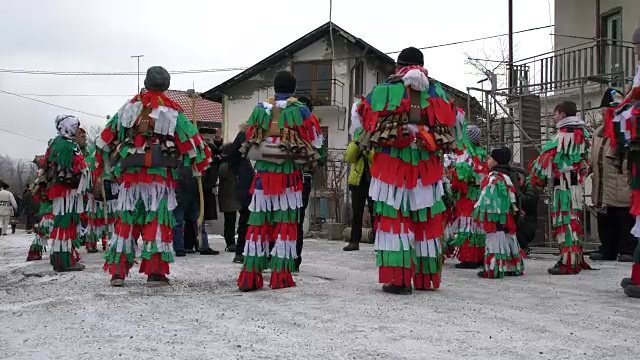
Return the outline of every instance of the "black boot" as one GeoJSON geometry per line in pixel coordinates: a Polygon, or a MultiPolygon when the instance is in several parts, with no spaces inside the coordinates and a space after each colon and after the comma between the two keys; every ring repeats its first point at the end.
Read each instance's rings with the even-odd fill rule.
{"type": "Polygon", "coordinates": [[[295,263],[295,268],[296,272],[299,271],[299,270],[302,260],[301,256],[298,256],[298,257],[294,259],[295,263]]]}
{"type": "Polygon", "coordinates": [[[109,285],[115,287],[120,287],[124,286],[124,278],[122,278],[118,275],[113,275],[110,281],[109,285]]]}
{"type": "Polygon", "coordinates": [[[552,275],[570,275],[565,266],[561,266],[557,265],[553,267],[548,269],[548,273],[552,275]]]}
{"type": "Polygon", "coordinates": [[[458,264],[455,265],[455,268],[462,269],[476,269],[482,265],[481,263],[471,262],[467,262],[469,261],[465,262],[462,262],[458,264]]]}
{"type": "Polygon", "coordinates": [[[225,249],[226,253],[227,252],[235,253],[236,251],[236,245],[234,243],[230,243],[232,244],[227,245],[225,249]]]}
{"type": "Polygon", "coordinates": [[[623,278],[620,284],[620,285],[622,288],[626,288],[627,286],[634,285],[634,283],[631,278],[623,278]]]}
{"type": "Polygon", "coordinates": [[[403,286],[399,286],[391,284],[384,284],[382,287],[383,292],[394,294],[405,295],[411,294],[412,292],[412,287],[403,286]]]}
{"type": "Polygon", "coordinates": [[[186,251],[183,249],[179,249],[175,251],[175,256],[178,257],[182,257],[186,256],[186,251]]]}
{"type": "Polygon", "coordinates": [[[624,291],[627,296],[635,298],[640,298],[640,286],[633,284],[634,285],[630,285],[624,288],[624,291]]]}
{"type": "Polygon", "coordinates": [[[57,272],[66,272],[81,271],[85,269],[85,266],[82,264],[76,262],[75,264],[68,267],[54,267],[54,271],[57,272]]]}
{"type": "Polygon", "coordinates": [[[241,264],[243,263],[244,259],[242,254],[236,254],[234,257],[232,262],[234,263],[241,264]]]}
{"type": "Polygon", "coordinates": [[[345,251],[358,251],[359,249],[359,243],[351,242],[350,243],[342,249],[345,251]]]}
{"type": "Polygon", "coordinates": [[[208,248],[200,251],[200,254],[203,255],[218,255],[220,252],[216,250],[210,249],[212,248],[208,248]]]}
{"type": "Polygon", "coordinates": [[[169,285],[169,281],[166,277],[165,275],[157,274],[150,274],[152,275],[148,275],[147,286],[152,287],[156,287],[165,286],[169,285]]]}

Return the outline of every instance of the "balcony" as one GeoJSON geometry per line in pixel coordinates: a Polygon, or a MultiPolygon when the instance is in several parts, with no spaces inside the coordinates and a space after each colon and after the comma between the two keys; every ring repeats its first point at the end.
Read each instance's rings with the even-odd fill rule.
{"type": "Polygon", "coordinates": [[[311,99],[314,107],[329,107],[342,108],[344,105],[344,83],[337,79],[328,79],[326,80],[319,80],[297,81],[296,94],[297,97],[307,97],[311,99]]]}
{"type": "Polygon", "coordinates": [[[559,50],[514,62],[513,71],[517,94],[531,94],[567,90],[578,87],[586,80],[621,88],[627,86],[632,82],[638,59],[634,47],[622,45],[618,42],[604,41],[593,41],[593,42],[559,50]]]}

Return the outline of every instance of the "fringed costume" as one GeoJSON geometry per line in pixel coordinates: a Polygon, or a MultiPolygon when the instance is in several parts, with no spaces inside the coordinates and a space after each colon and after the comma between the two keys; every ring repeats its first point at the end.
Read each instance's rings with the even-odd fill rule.
{"type": "Polygon", "coordinates": [[[517,241],[515,217],[518,211],[516,200],[516,189],[509,175],[510,171],[511,152],[509,148],[500,148],[492,150],[491,157],[496,163],[482,183],[481,191],[475,204],[472,216],[475,221],[481,225],[486,234],[483,270],[478,273],[481,278],[502,278],[506,276],[518,276],[524,274],[523,254],[517,241]]]}
{"type": "Polygon", "coordinates": [[[33,195],[34,200],[39,204],[39,211],[37,215],[38,220],[34,226],[34,231],[33,240],[29,249],[27,261],[41,260],[44,251],[46,250],[48,241],[53,225],[53,211],[51,202],[48,198],[47,184],[43,168],[44,166],[44,157],[34,161],[39,168],[36,178],[30,186],[29,190],[33,195]]]}
{"type": "Polygon", "coordinates": [[[88,252],[97,252],[98,243],[102,245],[102,249],[106,251],[107,243],[113,232],[117,214],[117,192],[118,188],[110,181],[96,178],[95,174],[96,164],[95,150],[87,157],[87,162],[92,175],[89,182],[86,200],[86,213],[87,219],[86,238],[85,245],[88,252]],[[103,199],[103,190],[107,199],[103,199]]]}
{"type": "MultiPolygon", "coordinates": [[[[630,232],[638,240],[640,236],[640,64],[635,75],[632,90],[619,105],[609,108],[605,115],[605,136],[611,140],[611,144],[620,155],[620,159],[626,157],[632,192],[630,214],[636,217],[635,224],[630,232]]],[[[640,242],[637,243],[634,253],[634,263],[632,267],[631,277],[623,279],[622,284],[627,295],[636,298],[640,298],[640,242]]],[[[640,43],[640,26],[636,31],[639,45],[640,43]]]]}
{"type": "Polygon", "coordinates": [[[47,177],[48,191],[47,196],[51,200],[53,216],[53,227],[50,234],[51,244],[51,264],[55,271],[76,271],[81,270],[85,267],[78,263],[79,258],[73,244],[77,239],[77,232],[80,221],[80,213],[84,211],[83,195],[88,177],[86,162],[80,148],[75,140],[75,134],[80,124],[77,118],[69,115],[59,115],[56,120],[58,135],[50,144],[45,155],[44,171],[47,177]]]}
{"type": "Polygon", "coordinates": [[[111,286],[123,286],[125,277],[134,263],[136,247],[134,242],[142,236],[141,262],[139,272],[146,274],[150,285],[168,285],[169,264],[174,260],[172,241],[172,229],[175,222],[172,211],[177,205],[175,191],[177,180],[176,166],[191,166],[194,176],[200,176],[211,162],[211,152],[194,125],[187,118],[179,105],[168,98],[163,92],[169,88],[170,75],[163,67],[151,67],[147,72],[145,83],[146,92],[136,96],[128,102],[112,117],[96,142],[96,170],[94,175],[96,179],[112,175],[119,184],[117,203],[118,216],[105,255],[104,269],[112,275],[111,286]]]}
{"type": "Polygon", "coordinates": [[[358,105],[352,121],[361,123],[364,130],[357,141],[364,150],[374,149],[369,196],[375,201],[374,212],[378,224],[375,236],[380,283],[385,284],[382,291],[399,294],[406,294],[412,292],[412,284],[419,290],[437,289],[440,285],[443,253],[441,241],[444,232],[443,215],[446,209],[444,201],[442,150],[450,147],[454,139],[450,131],[456,122],[456,108],[439,83],[429,79],[423,64],[423,55],[417,48],[407,48],[398,57],[398,70],[384,83],[376,86],[358,105]]]}
{"type": "Polygon", "coordinates": [[[240,290],[247,291],[263,288],[263,270],[266,268],[270,242],[273,244],[270,267],[272,271],[270,287],[274,289],[296,286],[292,274],[295,270],[298,214],[302,204],[302,193],[303,187],[301,165],[319,159],[318,150],[322,145],[322,133],[317,120],[305,105],[292,97],[296,83],[295,78],[290,72],[279,72],[274,80],[275,97],[257,105],[254,109],[248,121],[247,141],[242,149],[251,160],[255,160],[256,173],[251,190],[252,198],[249,208],[251,212],[248,222],[248,228],[244,250],[244,260],[237,284],[240,290]]]}
{"type": "Polygon", "coordinates": [[[486,151],[480,145],[481,132],[478,127],[464,123],[461,138],[456,139],[456,148],[450,178],[452,195],[455,202],[450,227],[448,231],[451,236],[448,240],[448,245],[456,250],[457,257],[460,262],[456,267],[463,268],[476,268],[482,265],[485,253],[485,241],[486,235],[483,229],[471,216],[481,191],[480,186],[487,173],[486,161],[487,157],[486,151]]]}
{"type": "Polygon", "coordinates": [[[584,121],[576,116],[569,116],[557,122],[556,126],[558,131],[544,146],[538,158],[534,160],[530,166],[532,184],[540,189],[552,184],[552,191],[550,204],[551,224],[555,238],[559,245],[560,257],[555,267],[549,269],[549,273],[556,275],[577,274],[583,269],[590,269],[583,256],[583,232],[580,215],[583,208],[583,194],[582,185],[586,172],[590,145],[584,121]]]}

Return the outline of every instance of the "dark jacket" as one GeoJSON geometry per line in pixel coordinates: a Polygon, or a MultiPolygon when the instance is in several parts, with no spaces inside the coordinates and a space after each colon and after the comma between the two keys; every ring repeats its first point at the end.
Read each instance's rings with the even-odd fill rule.
{"type": "Polygon", "coordinates": [[[242,144],[245,142],[246,136],[245,132],[239,132],[233,142],[225,149],[224,154],[231,170],[237,177],[236,188],[237,190],[236,195],[241,207],[248,207],[250,204],[252,196],[250,191],[255,173],[253,167],[250,162],[240,151],[242,144]]]}
{"type": "Polygon", "coordinates": [[[214,190],[218,183],[221,152],[219,147],[215,144],[209,144],[209,146],[213,156],[211,166],[206,171],[203,183],[204,203],[204,220],[217,220],[217,201],[215,193],[214,195],[214,190]]]}
{"type": "Polygon", "coordinates": [[[521,215],[519,218],[517,225],[517,237],[521,247],[524,248],[528,248],[528,246],[535,238],[536,229],[537,225],[539,193],[535,189],[533,185],[528,181],[526,181],[520,188],[520,197],[521,215]]]}
{"type": "MultiPolygon", "coordinates": [[[[179,166],[177,169],[179,179],[176,191],[176,198],[179,206],[184,207],[195,204],[199,210],[200,197],[197,179],[193,175],[191,167],[179,166]]],[[[209,168],[205,173],[202,179],[203,194],[204,200],[204,220],[215,220],[217,216],[215,197],[213,193],[213,189],[217,180],[215,169],[209,168]]]]}

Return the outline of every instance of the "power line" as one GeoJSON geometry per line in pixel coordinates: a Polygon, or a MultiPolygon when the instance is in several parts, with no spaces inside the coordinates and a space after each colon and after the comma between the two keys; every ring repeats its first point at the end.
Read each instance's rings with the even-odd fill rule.
{"type": "Polygon", "coordinates": [[[78,110],[66,107],[36,99],[18,94],[2,90],[0,90],[0,94],[1,93],[18,97],[37,102],[56,107],[71,111],[88,115],[96,117],[103,119],[106,117],[104,116],[78,110]]]}
{"type": "Polygon", "coordinates": [[[16,93],[16,95],[26,96],[43,97],[128,97],[130,98],[134,96],[133,94],[45,94],[23,93],[16,93]]]}
{"type": "Polygon", "coordinates": [[[22,134],[14,132],[4,129],[0,129],[0,131],[8,133],[25,138],[41,142],[47,143],[47,141],[41,139],[35,138],[22,134]]]}
{"type": "MultiPolygon", "coordinates": [[[[107,72],[85,71],[59,71],[37,70],[15,69],[0,69],[0,73],[26,74],[33,75],[77,76],[137,76],[138,72],[107,72]]],[[[169,71],[171,75],[210,73],[222,72],[243,71],[250,67],[230,67],[228,68],[218,68],[194,70],[185,70],[169,71]]],[[[510,35],[507,33],[501,34],[440,44],[421,47],[419,49],[424,50],[457,45],[491,39],[510,35]]],[[[516,31],[512,33],[517,34],[549,28],[555,26],[553,24],[516,31]]],[[[361,58],[363,56],[349,56],[351,57],[335,58],[336,61],[348,60],[361,58]]],[[[401,49],[397,51],[384,52],[384,54],[388,55],[400,53],[401,49]]],[[[375,56],[373,53],[367,56],[375,56]]]]}

